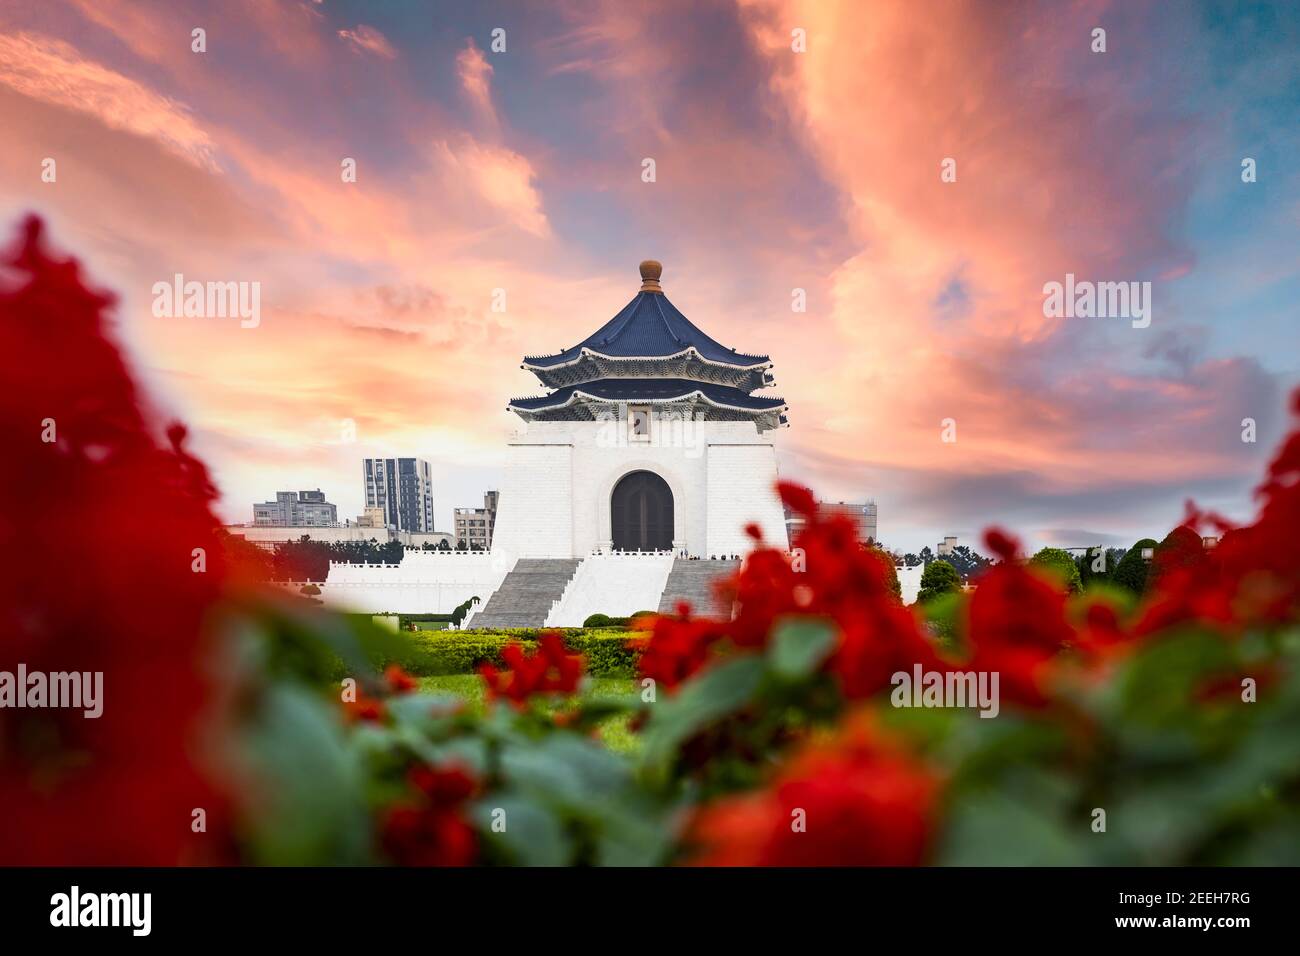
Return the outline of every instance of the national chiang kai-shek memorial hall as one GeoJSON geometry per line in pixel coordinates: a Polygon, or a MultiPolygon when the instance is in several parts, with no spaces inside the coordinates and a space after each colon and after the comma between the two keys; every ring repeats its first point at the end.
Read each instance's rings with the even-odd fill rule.
{"type": "Polygon", "coordinates": [[[648,260],[640,264],[641,288],[623,309],[580,343],[551,355],[525,357],[521,367],[535,375],[547,393],[512,399],[507,406],[523,423],[509,443],[491,552],[408,552],[399,566],[333,564],[323,591],[326,603],[372,613],[445,613],[472,596],[481,598],[468,627],[577,626],[590,614],[627,615],[639,610],[671,610],[680,598],[708,606],[708,581],[729,568],[721,560],[745,554],[752,545],[743,528],[757,523],[768,543],[787,546],[783,509],[774,489],[778,471],[771,433],[787,424],[785,400],[764,393],[774,382],[770,357],[739,352],[715,341],[680,312],[662,291],[660,263],[648,260]]]}

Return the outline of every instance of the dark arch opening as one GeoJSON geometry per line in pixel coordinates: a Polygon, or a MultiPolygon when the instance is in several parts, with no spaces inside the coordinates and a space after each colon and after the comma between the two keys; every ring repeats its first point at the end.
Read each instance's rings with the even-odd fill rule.
{"type": "Polygon", "coordinates": [[[615,550],[667,551],[672,549],[674,529],[674,504],[672,492],[667,483],[659,475],[646,471],[634,471],[625,476],[616,484],[611,497],[611,517],[612,545],[615,550]]]}

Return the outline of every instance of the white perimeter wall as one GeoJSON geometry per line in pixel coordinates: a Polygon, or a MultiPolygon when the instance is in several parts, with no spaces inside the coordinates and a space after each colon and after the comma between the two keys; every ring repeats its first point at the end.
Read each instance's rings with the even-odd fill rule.
{"type": "Polygon", "coordinates": [[[478,596],[484,605],[513,565],[513,560],[489,553],[406,551],[400,565],[375,565],[332,563],[320,596],[327,607],[355,613],[449,613],[470,597],[478,596]]]}
{"type": "Polygon", "coordinates": [[[917,565],[912,567],[896,567],[896,572],[899,580],[901,592],[901,599],[904,605],[910,605],[916,601],[920,588],[921,577],[924,571],[924,565],[917,565]]]}

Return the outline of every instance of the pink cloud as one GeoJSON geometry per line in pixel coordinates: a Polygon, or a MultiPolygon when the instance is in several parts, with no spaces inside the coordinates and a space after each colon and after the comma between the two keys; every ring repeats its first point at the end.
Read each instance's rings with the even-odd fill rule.
{"type": "Polygon", "coordinates": [[[397,58],[397,52],[383,34],[375,28],[362,24],[351,30],[343,29],[338,31],[338,36],[351,44],[356,48],[370,53],[385,59],[391,60],[397,58]]]}
{"type": "Polygon", "coordinates": [[[483,52],[471,39],[456,58],[457,69],[462,88],[479,114],[493,126],[497,125],[498,120],[491,93],[491,80],[493,69],[483,52]]]}

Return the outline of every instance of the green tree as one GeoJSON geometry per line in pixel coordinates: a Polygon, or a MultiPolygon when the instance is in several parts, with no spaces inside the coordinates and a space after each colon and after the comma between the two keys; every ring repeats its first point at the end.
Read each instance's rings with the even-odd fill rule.
{"type": "Polygon", "coordinates": [[[1112,581],[1138,595],[1142,594],[1146,587],[1148,572],[1148,561],[1142,558],[1142,552],[1146,549],[1153,549],[1157,547],[1157,543],[1154,539],[1144,538],[1135,543],[1124,555],[1111,577],[1112,581]]]}
{"type": "Polygon", "coordinates": [[[1104,554],[1093,548],[1089,548],[1086,552],[1075,559],[1083,588],[1086,590],[1095,583],[1110,581],[1115,570],[1127,551],[1121,548],[1104,548],[1104,554]],[[1094,570],[1094,565],[1099,565],[1101,570],[1094,570]]]}
{"type": "Polygon", "coordinates": [[[1066,551],[1056,548],[1044,547],[1030,559],[1030,565],[1044,569],[1066,587],[1069,593],[1078,593],[1082,587],[1081,575],[1074,558],[1066,551]]]}
{"type": "Polygon", "coordinates": [[[966,545],[956,545],[950,553],[945,555],[941,559],[953,566],[957,571],[964,584],[992,564],[992,559],[983,556],[966,545]]]}
{"type": "Polygon", "coordinates": [[[920,587],[917,598],[918,602],[923,603],[938,595],[956,591],[960,586],[960,576],[952,565],[943,560],[934,560],[928,564],[922,574],[920,587]]]}

